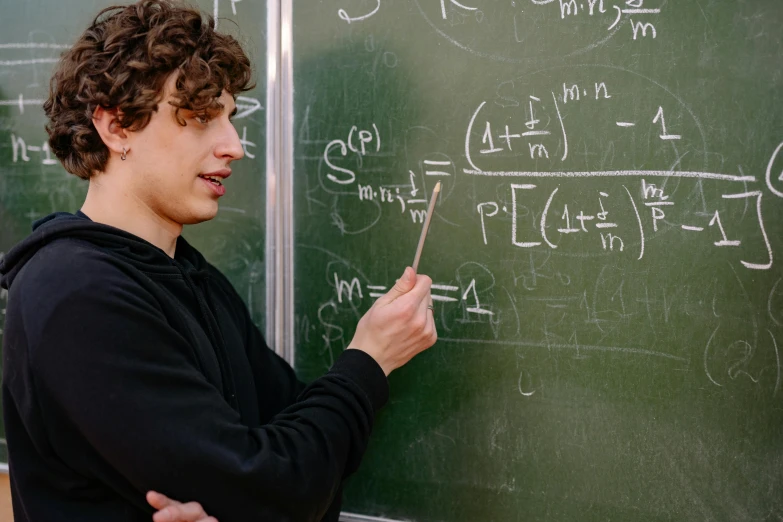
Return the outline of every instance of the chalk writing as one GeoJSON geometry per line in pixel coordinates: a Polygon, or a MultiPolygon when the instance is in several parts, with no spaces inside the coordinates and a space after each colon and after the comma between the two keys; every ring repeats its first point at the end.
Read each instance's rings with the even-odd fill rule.
{"type": "MultiPolygon", "coordinates": [[[[631,227],[611,218],[612,212],[608,202],[621,202],[622,198],[611,197],[610,189],[595,192],[595,206],[581,207],[576,210],[570,209],[567,202],[559,206],[556,198],[559,186],[549,193],[540,216],[539,235],[521,237],[519,233],[519,201],[524,197],[526,202],[541,195],[536,184],[508,184],[511,203],[510,208],[503,206],[502,211],[511,217],[510,244],[516,247],[527,248],[540,247],[543,243],[553,250],[560,247],[565,236],[597,233],[603,251],[625,252],[629,234],[633,236],[633,225],[638,225],[636,236],[640,246],[638,260],[644,257],[645,230],[638,203],[649,210],[649,225],[652,233],[658,232],[660,223],[667,217],[666,213],[676,209],[676,202],[662,189],[642,178],[639,188],[640,198],[639,203],[626,186],[622,186],[637,220],[631,227]],[[561,236],[559,240],[553,240],[549,225],[556,227],[555,232],[561,236]]],[[[764,250],[759,255],[760,261],[741,260],[742,265],[750,269],[766,270],[772,267],[773,255],[762,214],[762,191],[722,194],[723,199],[734,200],[750,198],[755,199],[758,231],[763,241],[764,250]]],[[[711,243],[717,247],[739,247],[743,243],[738,239],[729,239],[720,217],[720,210],[715,210],[709,222],[703,225],[691,223],[679,225],[682,230],[690,232],[703,232],[707,228],[714,227],[718,234],[711,243]]],[[[487,227],[492,218],[496,217],[501,207],[497,201],[486,201],[478,204],[476,210],[479,216],[479,225],[483,244],[488,245],[487,227]]]]}
{"type": "MultiPolygon", "coordinates": [[[[557,92],[551,91],[552,104],[548,106],[537,96],[529,95],[523,114],[524,120],[517,123],[512,114],[512,124],[504,123],[498,131],[489,118],[480,123],[479,116],[487,102],[483,100],[474,111],[466,131],[465,146],[465,156],[475,172],[481,170],[474,161],[472,141],[478,126],[483,129],[478,150],[479,157],[490,157],[494,155],[525,154],[532,160],[551,157],[549,151],[561,146],[563,152],[560,161],[565,161],[569,154],[569,137],[564,121],[560,105],[567,106],[588,101],[608,103],[612,98],[606,81],[594,81],[588,87],[580,83],[565,82],[560,85],[557,92]],[[559,135],[563,138],[555,145],[549,144],[545,141],[559,135]],[[542,117],[549,109],[555,113],[547,117],[548,124],[542,124],[542,117]],[[516,141],[523,141],[528,146],[521,149],[514,145],[516,141]],[[552,121],[558,122],[556,128],[552,125],[552,121]]],[[[667,128],[663,106],[659,106],[656,113],[650,118],[651,123],[661,127],[657,137],[662,141],[682,140],[682,135],[670,133],[667,128]]],[[[636,122],[624,121],[615,121],[616,127],[632,129],[636,126],[636,122]]],[[[505,120],[509,119],[510,113],[504,113],[505,120]]]]}
{"type": "Polygon", "coordinates": [[[658,17],[666,10],[667,0],[527,0],[509,0],[502,2],[491,0],[414,0],[419,12],[435,31],[453,45],[479,56],[488,56],[505,61],[522,61],[526,57],[539,56],[551,49],[562,49],[566,44],[566,51],[558,54],[567,56],[586,53],[600,46],[617,35],[631,42],[656,42],[668,36],[658,17]],[[497,38],[511,42],[500,50],[484,43],[497,38]],[[568,26],[568,39],[561,39],[564,24],[568,26]]]}
{"type": "MultiPolygon", "coordinates": [[[[464,289],[457,285],[438,283],[433,283],[431,288],[433,301],[445,303],[463,303],[468,313],[480,315],[494,315],[492,311],[483,307],[476,289],[476,280],[472,278],[468,281],[464,289]]],[[[384,295],[389,289],[386,285],[370,284],[363,285],[367,292],[362,291],[362,284],[358,277],[353,277],[350,281],[340,278],[336,272],[333,274],[335,291],[338,304],[344,301],[360,303],[364,299],[365,293],[372,301],[384,295]]]]}
{"type": "Polygon", "coordinates": [[[28,145],[23,138],[19,137],[12,133],[10,137],[11,139],[12,163],[23,162],[31,162],[30,152],[36,153],[43,165],[53,165],[57,164],[57,160],[52,158],[50,148],[47,141],[43,141],[41,145],[28,145]]]}
{"type": "Polygon", "coordinates": [[[25,106],[29,106],[42,107],[45,100],[41,99],[25,99],[23,94],[20,93],[16,100],[0,100],[0,106],[14,106],[18,108],[20,114],[24,114],[25,110],[25,106]]]}
{"type": "Polygon", "coordinates": [[[381,4],[381,0],[376,0],[377,4],[375,8],[366,14],[350,17],[347,12],[342,8],[338,10],[338,14],[339,18],[345,21],[349,24],[353,22],[365,20],[371,17],[377,13],[380,8],[381,4]]]}

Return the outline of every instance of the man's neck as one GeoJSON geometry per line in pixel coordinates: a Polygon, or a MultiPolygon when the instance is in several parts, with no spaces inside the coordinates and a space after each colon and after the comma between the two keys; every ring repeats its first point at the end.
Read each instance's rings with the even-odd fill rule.
{"type": "Polygon", "coordinates": [[[182,231],[182,225],[165,220],[141,201],[111,183],[104,177],[99,175],[91,179],[86,199],[81,209],[92,221],[112,226],[138,236],[161,249],[170,257],[174,258],[177,239],[182,231]]]}

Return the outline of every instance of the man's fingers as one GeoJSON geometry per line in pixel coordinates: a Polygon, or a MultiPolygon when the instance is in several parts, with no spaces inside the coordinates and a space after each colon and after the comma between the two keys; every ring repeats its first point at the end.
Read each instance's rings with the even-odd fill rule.
{"type": "Polygon", "coordinates": [[[184,504],[178,503],[174,505],[170,505],[154,514],[153,519],[154,522],[195,522],[204,520],[209,518],[199,503],[195,502],[191,502],[184,504]]]}
{"type": "Polygon", "coordinates": [[[429,308],[432,302],[430,293],[428,291],[422,300],[418,302],[418,308],[416,314],[416,318],[424,331],[430,323],[430,319],[432,314],[429,308]]]}
{"type": "Polygon", "coordinates": [[[417,275],[416,285],[408,292],[404,296],[400,296],[396,301],[395,306],[404,314],[411,314],[410,317],[415,318],[420,311],[429,312],[426,307],[431,301],[431,287],[432,281],[427,275],[417,275]]]}
{"type": "Polygon", "coordinates": [[[160,493],[153,491],[149,491],[146,496],[148,503],[153,507],[158,510],[160,510],[170,505],[175,505],[179,503],[171,499],[160,493]]]}
{"type": "MultiPolygon", "coordinates": [[[[437,328],[435,322],[435,313],[434,308],[429,310],[428,311],[428,323],[430,335],[429,341],[433,344],[437,341],[437,328]]],[[[432,302],[430,300],[430,306],[432,306],[432,302]]]]}
{"type": "Polygon", "coordinates": [[[406,267],[406,268],[402,276],[387,293],[379,298],[377,302],[381,305],[387,305],[391,303],[401,296],[409,292],[414,288],[417,281],[419,279],[411,267],[406,267]]]}
{"type": "Polygon", "coordinates": [[[148,503],[153,507],[158,510],[152,517],[154,522],[217,522],[217,520],[208,516],[200,504],[196,502],[183,503],[173,500],[162,494],[154,491],[149,491],[146,496],[148,503]]]}
{"type": "Polygon", "coordinates": [[[414,286],[407,294],[406,298],[409,298],[415,301],[417,305],[422,301],[426,299],[426,303],[430,304],[432,300],[431,297],[431,289],[432,281],[427,275],[418,275],[414,286]]]}

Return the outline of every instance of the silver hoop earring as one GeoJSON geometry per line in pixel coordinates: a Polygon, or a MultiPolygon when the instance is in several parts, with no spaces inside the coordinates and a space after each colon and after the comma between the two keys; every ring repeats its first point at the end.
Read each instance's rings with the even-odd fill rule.
{"type": "Polygon", "coordinates": [[[127,159],[127,153],[125,148],[123,146],[123,151],[121,156],[121,160],[123,160],[123,161],[127,159]]]}

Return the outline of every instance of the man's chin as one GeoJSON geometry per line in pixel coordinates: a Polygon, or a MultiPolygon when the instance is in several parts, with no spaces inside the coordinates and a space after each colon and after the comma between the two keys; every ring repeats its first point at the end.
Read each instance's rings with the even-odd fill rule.
{"type": "Polygon", "coordinates": [[[184,221],[180,224],[187,225],[192,225],[212,220],[217,216],[218,210],[218,204],[216,200],[210,205],[206,205],[198,209],[194,209],[194,211],[185,216],[184,221]]]}

